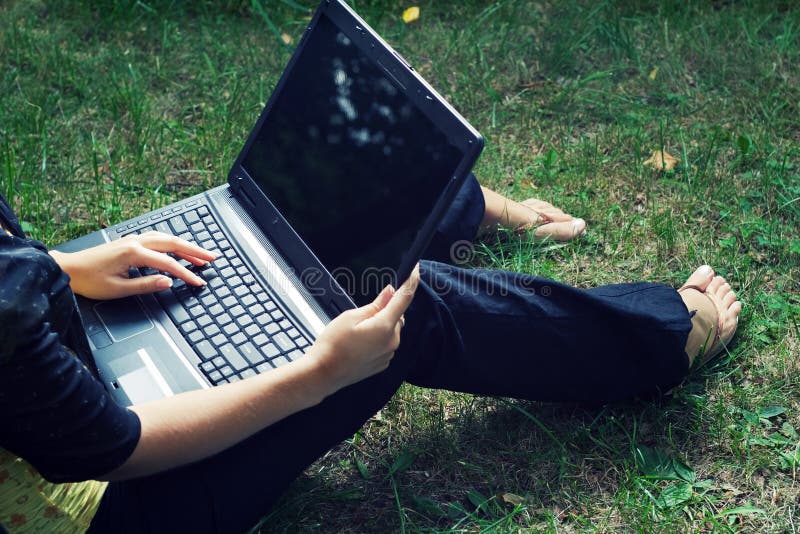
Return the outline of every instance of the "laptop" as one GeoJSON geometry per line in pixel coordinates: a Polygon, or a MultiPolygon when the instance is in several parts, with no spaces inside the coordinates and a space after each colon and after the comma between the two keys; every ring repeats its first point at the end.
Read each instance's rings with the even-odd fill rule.
{"type": "MultiPolygon", "coordinates": [[[[484,144],[481,136],[342,0],[323,0],[228,175],[227,184],[56,247],[68,253],[154,229],[179,236],[217,253],[219,258],[196,272],[208,282],[204,288],[193,288],[176,279],[172,288],[153,294],[102,302],[79,298],[79,306],[98,373],[114,400],[123,405],[137,404],[186,391],[240,380],[281,366],[301,357],[328,322],[343,311],[372,300],[386,283],[399,284],[409,276],[451,201],[475,162],[484,144]]],[[[131,270],[131,277],[152,273],[147,269],[131,270]]]]}

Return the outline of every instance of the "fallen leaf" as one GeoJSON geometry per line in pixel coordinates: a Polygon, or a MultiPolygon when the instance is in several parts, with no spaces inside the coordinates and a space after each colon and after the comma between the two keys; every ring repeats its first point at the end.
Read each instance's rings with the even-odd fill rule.
{"type": "Polygon", "coordinates": [[[293,40],[293,39],[290,35],[286,33],[282,33],[281,36],[282,41],[287,45],[291,44],[293,40]]]}
{"type": "Polygon", "coordinates": [[[498,494],[498,498],[501,502],[515,506],[518,506],[524,503],[524,498],[518,495],[511,493],[504,493],[498,494]]]}
{"type": "Polygon", "coordinates": [[[418,6],[413,6],[406,9],[402,14],[402,18],[405,23],[410,23],[418,19],[420,15],[420,10],[418,6]]]}
{"type": "Polygon", "coordinates": [[[679,160],[673,156],[664,151],[654,151],[651,157],[643,163],[643,165],[652,167],[654,169],[662,171],[668,171],[674,169],[679,160]]]}
{"type": "Polygon", "coordinates": [[[649,76],[648,76],[650,80],[655,80],[657,76],[659,69],[657,66],[650,71],[649,76]]]}

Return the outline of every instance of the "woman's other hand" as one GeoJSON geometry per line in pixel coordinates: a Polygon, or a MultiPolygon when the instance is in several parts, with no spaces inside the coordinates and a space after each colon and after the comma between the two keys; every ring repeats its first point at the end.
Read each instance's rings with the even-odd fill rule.
{"type": "Polygon", "coordinates": [[[343,313],[331,322],[317,339],[312,347],[309,360],[315,361],[324,381],[328,381],[335,391],[385,370],[388,366],[400,342],[400,336],[404,321],[403,315],[412,301],[419,282],[419,270],[417,266],[407,281],[397,290],[388,285],[372,303],[343,313]]]}
{"type": "Polygon", "coordinates": [[[94,299],[111,299],[163,290],[171,287],[173,281],[170,277],[160,274],[129,278],[129,268],[148,267],[173,275],[191,285],[199,286],[205,283],[202,279],[182,265],[166,253],[171,253],[199,267],[215,259],[215,255],[194,244],[174,236],[155,231],[151,231],[140,235],[133,235],[75,253],[65,253],[51,250],[51,255],[65,272],[71,277],[70,285],[75,293],[94,299]]]}

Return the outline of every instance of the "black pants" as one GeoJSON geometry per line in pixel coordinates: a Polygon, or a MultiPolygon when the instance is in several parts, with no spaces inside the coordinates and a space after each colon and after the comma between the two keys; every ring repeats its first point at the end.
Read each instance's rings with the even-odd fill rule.
{"type": "MultiPolygon", "coordinates": [[[[691,325],[687,310],[677,292],[666,286],[646,283],[620,284],[582,291],[550,280],[510,272],[463,269],[435,261],[421,262],[421,284],[407,314],[401,345],[387,371],[337,392],[318,405],[288,417],[226,451],[198,463],[145,478],[109,484],[92,530],[115,532],[242,532],[254,525],[304,469],[333,446],[353,435],[363,423],[385,404],[404,381],[421,386],[473,393],[552,401],[610,401],[665,391],[679,383],[689,369],[684,347],[691,325]]],[[[462,190],[429,249],[429,257],[448,259],[453,243],[473,238],[484,211],[479,185],[471,178],[462,190]]]]}

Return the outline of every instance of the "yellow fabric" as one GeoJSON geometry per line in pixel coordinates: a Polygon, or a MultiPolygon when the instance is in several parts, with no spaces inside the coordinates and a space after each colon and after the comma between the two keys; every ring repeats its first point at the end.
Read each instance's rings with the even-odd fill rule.
{"type": "MultiPolygon", "coordinates": [[[[106,482],[90,481],[76,483],[54,484],[47,481],[29,464],[22,459],[0,448],[0,525],[10,534],[41,532],[67,534],[86,532],[98,508],[107,484],[106,482]]],[[[13,235],[1,223],[0,229],[8,234],[13,235]]]]}
{"type": "Polygon", "coordinates": [[[69,534],[86,531],[99,505],[107,483],[95,481],[75,483],[55,484],[48,482],[27,462],[0,448],[0,524],[11,534],[34,532],[58,533],[69,534]]]}

